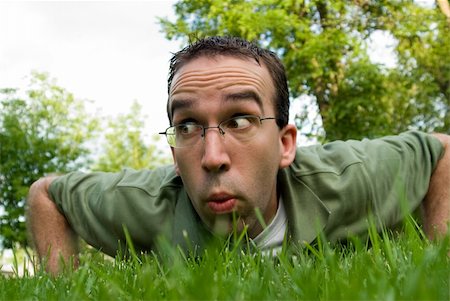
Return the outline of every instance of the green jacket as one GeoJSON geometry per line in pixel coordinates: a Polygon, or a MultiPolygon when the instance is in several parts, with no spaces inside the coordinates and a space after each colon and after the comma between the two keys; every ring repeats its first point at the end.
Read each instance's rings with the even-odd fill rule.
{"type": "MultiPolygon", "coordinates": [[[[337,142],[298,148],[295,160],[290,167],[279,171],[278,183],[288,218],[289,235],[294,242],[312,242],[321,232],[331,241],[344,239],[351,235],[364,235],[368,228],[367,220],[369,213],[373,213],[377,227],[395,225],[419,206],[427,191],[431,175],[443,152],[443,147],[435,137],[419,132],[409,132],[396,136],[391,136],[372,140],[337,142]]],[[[176,175],[171,165],[153,170],[124,170],[118,173],[88,173],[74,172],[58,178],[50,185],[50,195],[75,231],[88,243],[110,255],[115,255],[119,246],[118,241],[125,242],[123,226],[127,228],[137,250],[151,250],[155,248],[159,237],[163,237],[174,244],[184,247],[188,245],[202,247],[212,235],[204,227],[189,200],[180,177],[176,175]]]]}

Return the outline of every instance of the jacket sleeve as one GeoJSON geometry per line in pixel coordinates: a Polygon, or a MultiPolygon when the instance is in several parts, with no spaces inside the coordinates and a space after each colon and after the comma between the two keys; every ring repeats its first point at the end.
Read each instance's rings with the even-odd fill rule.
{"type": "Polygon", "coordinates": [[[394,226],[419,206],[427,192],[430,179],[438,161],[443,154],[443,148],[440,142],[432,136],[419,132],[410,131],[397,136],[389,136],[378,139],[357,141],[339,141],[315,147],[307,151],[301,167],[302,179],[331,212],[325,230],[330,240],[343,239],[351,235],[359,235],[367,232],[367,221],[369,214],[373,214],[374,220],[378,228],[394,226]],[[307,162],[309,156],[311,161],[307,162]]]}
{"type": "Polygon", "coordinates": [[[58,178],[51,184],[49,191],[50,196],[76,233],[89,244],[112,256],[116,255],[117,250],[125,245],[124,226],[129,231],[135,248],[139,251],[152,249],[158,236],[168,234],[172,223],[179,185],[176,181],[174,173],[168,168],[163,168],[152,171],[141,171],[127,170],[117,173],[88,173],[74,172],[58,178]]]}

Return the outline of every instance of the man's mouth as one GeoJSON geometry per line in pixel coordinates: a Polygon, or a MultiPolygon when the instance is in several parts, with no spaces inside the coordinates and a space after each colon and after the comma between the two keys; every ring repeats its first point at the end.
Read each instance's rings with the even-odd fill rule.
{"type": "Polygon", "coordinates": [[[232,196],[224,194],[220,194],[222,195],[215,195],[210,198],[209,199],[207,203],[209,208],[215,213],[217,214],[221,214],[228,213],[233,211],[236,205],[237,199],[232,196]]]}

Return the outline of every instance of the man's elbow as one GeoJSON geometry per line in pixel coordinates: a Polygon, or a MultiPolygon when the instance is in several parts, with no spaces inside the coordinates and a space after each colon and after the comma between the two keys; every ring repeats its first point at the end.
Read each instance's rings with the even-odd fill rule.
{"type": "Polygon", "coordinates": [[[46,176],[48,177],[43,177],[32,183],[29,190],[27,200],[28,205],[29,205],[38,201],[44,196],[47,197],[48,195],[48,190],[51,183],[55,178],[55,176],[46,176]]]}
{"type": "Polygon", "coordinates": [[[443,146],[445,151],[447,152],[450,148],[450,135],[445,134],[441,133],[432,133],[432,137],[433,136],[439,140],[443,146]]]}
{"type": "Polygon", "coordinates": [[[448,234],[448,230],[450,218],[450,136],[445,134],[439,134],[437,133],[432,135],[437,138],[441,143],[443,145],[444,151],[443,155],[437,163],[436,167],[431,177],[427,194],[423,202],[424,224],[424,230],[428,237],[432,239],[444,236],[448,234]]]}

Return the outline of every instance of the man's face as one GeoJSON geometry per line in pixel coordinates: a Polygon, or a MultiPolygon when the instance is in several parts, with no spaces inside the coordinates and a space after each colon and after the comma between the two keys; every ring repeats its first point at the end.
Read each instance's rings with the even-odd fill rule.
{"type": "MultiPolygon", "coordinates": [[[[286,160],[283,141],[284,129],[280,130],[274,120],[265,120],[262,124],[255,136],[244,142],[238,141],[226,133],[222,136],[216,128],[207,129],[204,139],[191,147],[172,149],[176,171],[180,175],[194,207],[203,221],[212,231],[223,234],[231,232],[233,228],[233,214],[235,217],[237,230],[241,231],[247,224],[249,237],[254,237],[263,230],[254,211],[259,210],[267,224],[274,217],[277,207],[276,175],[279,169],[290,164],[292,159],[286,160]]],[[[274,87],[270,74],[264,65],[259,65],[256,61],[228,56],[199,57],[185,65],[175,74],[170,91],[169,100],[169,109],[172,113],[173,125],[189,122],[202,125],[206,127],[216,126],[223,121],[239,115],[255,115],[261,117],[275,117],[274,102],[274,87]]]]}

